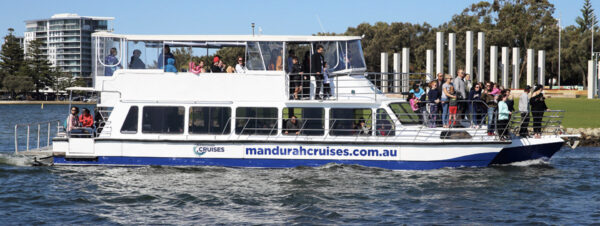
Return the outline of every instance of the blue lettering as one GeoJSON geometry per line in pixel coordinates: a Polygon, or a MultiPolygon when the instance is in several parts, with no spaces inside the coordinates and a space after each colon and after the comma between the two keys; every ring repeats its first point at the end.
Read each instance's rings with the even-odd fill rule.
{"type": "Polygon", "coordinates": [[[397,150],[391,150],[391,156],[396,157],[397,155],[397,150]]]}
{"type": "Polygon", "coordinates": [[[246,148],[246,155],[255,155],[257,154],[256,149],[257,148],[246,148]]]}
{"type": "Polygon", "coordinates": [[[263,149],[262,148],[258,148],[258,150],[257,154],[260,155],[264,155],[263,149]]]}
{"type": "Polygon", "coordinates": [[[350,149],[344,149],[344,156],[349,156],[350,155],[349,150],[350,149]]]}
{"type": "Polygon", "coordinates": [[[343,149],[342,151],[342,149],[338,149],[337,148],[336,155],[341,156],[342,154],[343,149]]]}

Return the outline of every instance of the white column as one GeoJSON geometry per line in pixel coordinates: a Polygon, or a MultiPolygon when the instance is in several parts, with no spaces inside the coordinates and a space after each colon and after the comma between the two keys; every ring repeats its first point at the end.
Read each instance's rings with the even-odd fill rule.
{"type": "Polygon", "coordinates": [[[449,73],[452,77],[455,77],[456,75],[456,66],[455,62],[456,56],[456,34],[454,33],[449,33],[448,40],[448,51],[449,63],[448,67],[449,73]]]}
{"type": "Polygon", "coordinates": [[[519,48],[514,47],[512,51],[513,67],[512,88],[515,89],[519,89],[519,78],[520,80],[519,73],[520,69],[519,60],[520,56],[519,48]]]}
{"type": "Polygon", "coordinates": [[[437,32],[436,35],[436,74],[439,73],[444,73],[444,66],[443,62],[444,50],[443,45],[444,47],[444,41],[443,32],[437,32]]]}
{"type": "Polygon", "coordinates": [[[587,86],[588,99],[593,99],[595,94],[596,87],[597,69],[596,71],[597,65],[596,67],[596,62],[592,60],[588,61],[588,88],[587,86]]]}
{"type": "Polygon", "coordinates": [[[509,82],[509,58],[508,54],[509,48],[507,47],[502,47],[501,63],[502,73],[502,86],[503,86],[508,89],[509,87],[510,89],[509,82]]]}
{"type": "Polygon", "coordinates": [[[497,53],[498,55],[498,50],[497,46],[490,46],[490,81],[494,83],[497,83],[498,64],[498,60],[497,53]]]}
{"type": "Polygon", "coordinates": [[[393,66],[394,80],[393,87],[394,85],[393,92],[395,93],[399,93],[400,91],[400,85],[401,85],[400,81],[401,63],[400,65],[401,60],[400,57],[400,53],[394,53],[393,56],[393,66]]]}
{"type": "Polygon", "coordinates": [[[534,73],[535,67],[534,65],[535,53],[533,49],[527,49],[527,75],[526,84],[532,87],[534,86],[534,73]]]}
{"type": "Polygon", "coordinates": [[[388,69],[388,53],[386,52],[382,52],[381,55],[381,62],[380,66],[381,70],[381,74],[380,78],[381,84],[381,91],[385,93],[389,92],[388,91],[388,73],[387,75],[388,69]]]}
{"type": "Polygon", "coordinates": [[[434,74],[434,70],[433,63],[434,52],[432,49],[428,49],[427,51],[426,49],[426,72],[428,75],[426,79],[428,83],[429,82],[436,79],[436,74],[434,74]]]}
{"type": "MultiPolygon", "coordinates": [[[[465,50],[466,52],[465,69],[465,73],[470,75],[471,81],[476,80],[473,76],[473,32],[471,31],[467,31],[466,34],[466,46],[465,50]]],[[[472,85],[468,84],[469,88],[472,85]]]]}
{"type": "Polygon", "coordinates": [[[410,66],[409,61],[410,63],[409,56],[409,48],[403,48],[402,51],[402,92],[408,92],[410,89],[409,76],[410,70],[409,72],[410,66]]]}
{"type": "Polygon", "coordinates": [[[485,39],[484,32],[478,32],[478,42],[477,46],[478,50],[478,82],[484,82],[484,75],[485,47],[485,39]]]}
{"type": "Polygon", "coordinates": [[[545,85],[545,51],[543,50],[539,50],[538,53],[538,84],[545,85]]]}

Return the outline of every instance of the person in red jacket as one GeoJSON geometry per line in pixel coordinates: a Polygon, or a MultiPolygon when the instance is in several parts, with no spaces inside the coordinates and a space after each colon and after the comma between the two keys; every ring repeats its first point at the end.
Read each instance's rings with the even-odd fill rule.
{"type": "Polygon", "coordinates": [[[94,122],[93,117],[88,109],[84,108],[83,111],[83,112],[79,117],[79,122],[80,122],[82,127],[91,128],[93,127],[94,122]]]}

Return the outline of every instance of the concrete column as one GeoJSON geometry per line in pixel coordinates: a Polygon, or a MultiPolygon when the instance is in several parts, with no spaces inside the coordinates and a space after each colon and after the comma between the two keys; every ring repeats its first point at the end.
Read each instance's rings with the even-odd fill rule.
{"type": "Polygon", "coordinates": [[[587,84],[588,84],[587,90],[588,95],[588,99],[593,99],[595,94],[596,88],[596,84],[597,72],[596,68],[597,68],[596,62],[592,60],[591,60],[589,61],[588,62],[588,80],[587,84]]]}
{"type": "Polygon", "coordinates": [[[434,52],[432,49],[428,49],[427,51],[426,49],[426,72],[428,75],[426,79],[428,83],[429,82],[436,79],[436,74],[434,74],[434,70],[433,63],[434,52]]]}
{"type": "Polygon", "coordinates": [[[534,73],[535,67],[534,65],[535,53],[533,49],[527,49],[527,75],[526,84],[532,87],[534,87],[534,73]]]}
{"type": "Polygon", "coordinates": [[[545,51],[543,50],[539,50],[538,53],[538,84],[545,85],[545,51]]]}
{"type": "Polygon", "coordinates": [[[498,70],[498,60],[497,53],[498,55],[498,50],[497,46],[490,46],[490,81],[494,83],[497,83],[498,79],[497,80],[498,70]]]}
{"type": "Polygon", "coordinates": [[[519,89],[519,78],[520,80],[519,73],[520,69],[519,60],[520,56],[519,48],[514,47],[512,51],[513,68],[512,87],[514,89],[519,89]]]}
{"type": "Polygon", "coordinates": [[[395,93],[399,93],[400,91],[401,84],[400,81],[401,64],[400,53],[394,53],[393,56],[393,66],[394,80],[393,87],[394,85],[393,92],[395,93]]]}
{"type": "Polygon", "coordinates": [[[476,80],[473,76],[473,32],[471,31],[467,31],[466,34],[466,46],[465,50],[466,54],[465,67],[465,73],[470,75],[471,81],[468,81],[466,82],[470,83],[466,85],[471,88],[471,82],[472,81],[476,80]]]}
{"type": "Polygon", "coordinates": [[[436,74],[439,73],[444,73],[444,65],[443,61],[444,55],[444,50],[443,45],[444,47],[444,41],[443,32],[437,32],[436,35],[436,74]]]}
{"type": "Polygon", "coordinates": [[[501,63],[502,75],[502,86],[506,87],[504,88],[509,88],[509,55],[508,57],[509,48],[507,47],[502,47],[501,63]]]}
{"type": "Polygon", "coordinates": [[[381,66],[380,64],[381,72],[380,78],[381,84],[381,91],[385,93],[389,92],[388,91],[388,73],[387,75],[388,69],[388,53],[386,52],[382,52],[381,55],[381,66]]]}
{"type": "Polygon", "coordinates": [[[452,77],[455,77],[456,75],[456,66],[455,62],[456,56],[456,34],[454,33],[449,33],[448,40],[448,51],[449,63],[448,67],[449,73],[452,77]]]}
{"type": "Polygon", "coordinates": [[[409,81],[410,77],[409,75],[410,71],[410,66],[409,61],[410,63],[409,56],[409,48],[403,48],[402,51],[402,92],[408,92],[410,89],[410,85],[409,81]]]}
{"type": "Polygon", "coordinates": [[[478,80],[476,81],[483,82],[484,82],[484,75],[485,47],[485,39],[484,32],[478,32],[478,42],[477,46],[478,50],[478,80]]]}

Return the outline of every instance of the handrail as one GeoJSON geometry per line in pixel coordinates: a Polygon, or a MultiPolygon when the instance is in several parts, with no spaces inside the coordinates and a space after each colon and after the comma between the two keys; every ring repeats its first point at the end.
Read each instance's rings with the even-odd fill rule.
{"type": "Polygon", "coordinates": [[[19,127],[25,127],[27,128],[26,141],[26,151],[30,151],[30,134],[31,126],[33,126],[37,127],[37,139],[36,143],[37,143],[36,149],[39,149],[45,147],[50,146],[51,126],[52,123],[56,122],[57,128],[57,133],[59,133],[60,127],[60,120],[53,120],[49,121],[37,122],[32,123],[16,124],[14,127],[14,134],[15,150],[15,154],[19,153],[19,137],[18,131],[19,127]],[[47,141],[46,146],[40,146],[41,130],[41,125],[43,124],[47,124],[47,141]]]}

